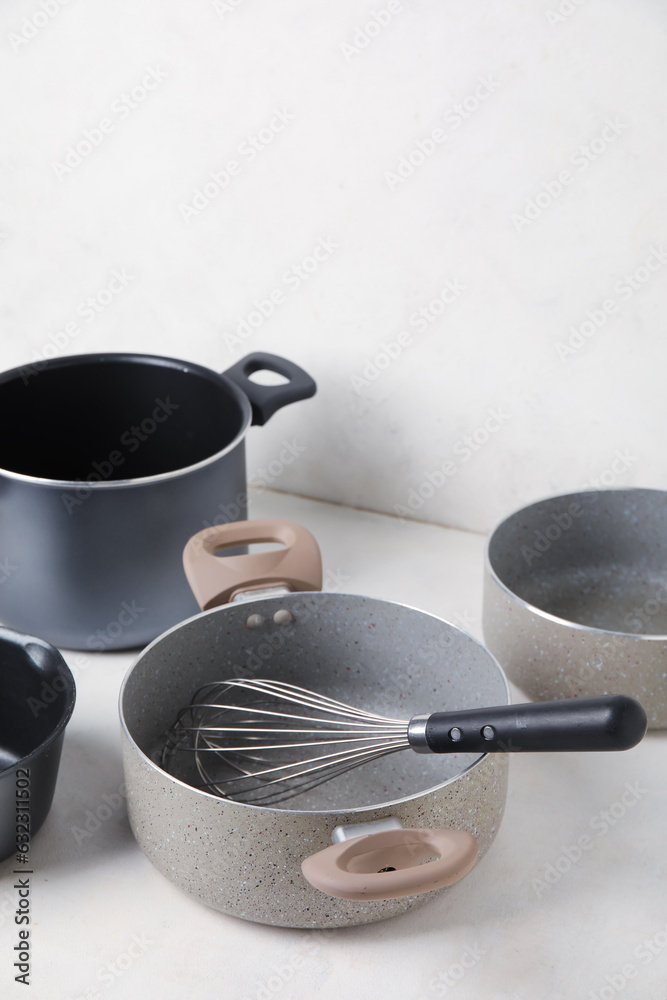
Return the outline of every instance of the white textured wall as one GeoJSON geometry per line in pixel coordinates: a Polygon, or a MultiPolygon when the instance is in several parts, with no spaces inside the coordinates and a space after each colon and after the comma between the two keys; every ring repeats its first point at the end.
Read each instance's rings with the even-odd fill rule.
{"type": "Polygon", "coordinates": [[[590,1],[548,0],[531,3],[318,0],[115,3],[8,2],[0,13],[3,160],[0,257],[3,275],[1,362],[4,369],[42,355],[115,349],[174,354],[221,370],[252,349],[283,353],[311,371],[320,384],[316,400],[283,411],[264,429],[250,432],[250,471],[268,466],[288,440],[304,450],[270,484],[281,489],[391,512],[405,508],[418,518],[482,531],[517,505],[603,477],[603,482],[667,486],[664,322],[667,233],[665,200],[667,12],[656,2],[590,1]],[[114,270],[126,273],[126,284],[94,318],[84,301],[107,286],[114,270]],[[238,324],[273,293],[279,304],[257,328],[238,324]],[[93,129],[98,145],[77,164],[69,151],[93,129]],[[360,37],[357,28],[391,5],[387,25],[360,37]],[[246,140],[260,131],[271,142],[253,155],[246,140]],[[318,244],[320,259],[310,275],[298,268],[318,244]]]}

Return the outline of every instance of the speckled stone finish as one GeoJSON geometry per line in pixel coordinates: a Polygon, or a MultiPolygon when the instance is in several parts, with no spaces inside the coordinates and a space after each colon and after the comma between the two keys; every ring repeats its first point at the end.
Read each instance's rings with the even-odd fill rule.
{"type": "Polygon", "coordinates": [[[191,774],[169,775],[155,762],[166,730],[202,683],[239,675],[281,679],[366,708],[406,717],[422,712],[509,703],[506,679],[494,660],[478,642],[434,616],[390,602],[350,595],[313,593],[291,595],[226,606],[197,616],[157,638],[141,655],[127,675],[121,693],[122,740],[130,822],[137,841],[154,865],[175,883],[214,909],[253,921],[291,927],[334,927],[382,920],[424,903],[433,893],[394,900],[359,902],[328,897],[311,886],[301,874],[301,860],[329,845],[335,826],[394,816],[405,826],[459,828],[476,835],[482,857],[498,831],[505,804],[508,761],[507,755],[419,755],[407,749],[349,773],[270,809],[223,800],[190,786],[191,774]],[[293,622],[277,626],[273,614],[288,608],[293,622]],[[245,626],[249,615],[261,615],[265,623],[257,629],[245,626]]]}
{"type": "Polygon", "coordinates": [[[511,678],[531,699],[542,700],[621,693],[633,696],[644,705],[651,728],[667,728],[667,493],[658,490],[623,489],[558,496],[532,505],[510,516],[495,529],[488,542],[485,573],[483,623],[485,643],[511,678]]]}

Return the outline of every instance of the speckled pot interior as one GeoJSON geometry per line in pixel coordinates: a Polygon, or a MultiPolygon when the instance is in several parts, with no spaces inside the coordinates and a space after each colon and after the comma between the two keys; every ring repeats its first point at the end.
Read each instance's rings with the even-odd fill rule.
{"type": "Polygon", "coordinates": [[[630,694],[643,704],[652,727],[667,727],[667,492],[647,489],[611,489],[552,497],[516,512],[499,525],[489,538],[484,597],[484,635],[486,643],[513,681],[535,700],[614,693],[630,694]]]}
{"type": "Polygon", "coordinates": [[[481,857],[495,837],[506,798],[507,762],[506,755],[419,755],[407,749],[350,772],[270,809],[220,799],[192,786],[194,773],[168,774],[158,763],[166,729],[203,683],[239,676],[285,680],[364,708],[408,719],[416,713],[509,703],[506,679],[491,655],[475,640],[434,616],[398,604],[351,595],[315,593],[290,595],[231,605],[198,615],[155,640],[131,667],[121,691],[124,761],[131,824],[137,841],[156,867],[181,887],[218,910],[254,921],[294,927],[338,926],[384,919],[426,901],[432,894],[395,900],[359,902],[327,897],[305,881],[300,868],[303,858],[330,845],[335,826],[394,816],[406,826],[463,828],[478,838],[481,857]],[[290,623],[277,625],[273,615],[289,610],[290,623]],[[261,628],[247,626],[250,614],[263,617],[261,628]]]}

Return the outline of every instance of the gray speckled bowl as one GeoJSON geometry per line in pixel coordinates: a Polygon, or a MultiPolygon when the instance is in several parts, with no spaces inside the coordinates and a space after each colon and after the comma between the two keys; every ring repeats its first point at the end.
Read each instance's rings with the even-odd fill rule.
{"type": "Polygon", "coordinates": [[[508,758],[505,754],[432,756],[403,751],[350,772],[280,806],[262,807],[223,800],[167,773],[156,763],[165,731],[201,684],[234,676],[251,676],[285,680],[365,708],[397,715],[510,703],[506,678],[493,657],[477,641],[435,616],[395,603],[358,596],[321,593],[293,594],[228,605],[202,613],[165,633],[146,648],[126,676],[120,696],[124,764],[130,820],[137,841],[154,865],[173,882],[217,910],[253,921],[289,927],[332,927],[376,921],[404,912],[431,897],[433,893],[389,900],[355,901],[325,896],[302,876],[301,861],[330,844],[334,827],[395,816],[406,827],[441,827],[465,830],[478,838],[480,857],[487,851],[500,825],[506,798],[508,758]],[[288,609],[292,621],[282,626],[273,622],[276,611],[288,609]],[[263,616],[264,625],[250,629],[246,624],[250,614],[263,616]]]}
{"type": "Polygon", "coordinates": [[[483,620],[485,642],[509,676],[534,701],[613,693],[630,695],[642,703],[652,728],[667,727],[667,491],[630,488],[583,492],[553,497],[526,507],[507,518],[492,533],[487,546],[483,620]]]}

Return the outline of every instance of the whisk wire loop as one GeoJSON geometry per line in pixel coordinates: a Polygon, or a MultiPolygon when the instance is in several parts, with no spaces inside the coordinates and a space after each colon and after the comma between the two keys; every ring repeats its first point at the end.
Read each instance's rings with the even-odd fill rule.
{"type": "Polygon", "coordinates": [[[160,763],[167,770],[175,770],[182,753],[193,759],[203,790],[237,801],[266,804],[276,804],[311,789],[360,765],[409,747],[406,721],[366,711],[325,696],[279,681],[235,678],[205,685],[196,692],[190,704],[180,712],[165,738],[160,763]]]}

